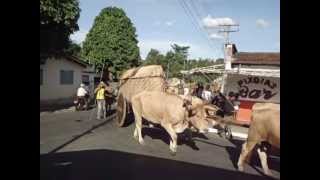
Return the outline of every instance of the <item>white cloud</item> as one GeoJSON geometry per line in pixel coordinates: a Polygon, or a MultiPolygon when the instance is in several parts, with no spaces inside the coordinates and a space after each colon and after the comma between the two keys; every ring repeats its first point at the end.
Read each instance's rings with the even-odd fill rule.
{"type": "Polygon", "coordinates": [[[213,39],[223,39],[224,37],[218,34],[214,33],[212,33],[211,35],[210,33],[210,38],[213,39]]]}
{"type": "Polygon", "coordinates": [[[88,32],[89,31],[82,30],[80,30],[76,32],[71,35],[70,34],[70,39],[75,42],[80,44],[81,43],[84,41],[88,32]]]}
{"type": "Polygon", "coordinates": [[[269,26],[270,24],[270,23],[263,19],[259,19],[256,21],[256,25],[261,28],[265,28],[269,26]]]}
{"type": "Polygon", "coordinates": [[[234,20],[228,17],[218,18],[212,18],[211,15],[208,15],[208,16],[202,19],[202,22],[205,28],[216,28],[221,25],[234,25],[236,24],[234,20]]]}
{"type": "Polygon", "coordinates": [[[172,21],[169,21],[165,22],[166,26],[171,26],[176,22],[172,21]]]}

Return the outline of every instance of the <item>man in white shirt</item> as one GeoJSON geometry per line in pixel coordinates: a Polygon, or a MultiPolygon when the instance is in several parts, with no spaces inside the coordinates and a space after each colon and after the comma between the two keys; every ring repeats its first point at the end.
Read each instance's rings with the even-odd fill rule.
{"type": "Polygon", "coordinates": [[[87,98],[88,94],[89,96],[88,91],[86,87],[83,83],[81,83],[79,88],[77,90],[77,96],[78,102],[81,101],[85,102],[84,103],[84,106],[87,110],[88,104],[88,99],[87,101],[88,96],[87,98]]]}
{"type": "Polygon", "coordinates": [[[184,93],[185,97],[187,95],[189,95],[189,88],[185,87],[184,89],[184,93]]]}
{"type": "Polygon", "coordinates": [[[79,88],[77,90],[77,96],[80,97],[85,97],[88,92],[86,89],[84,84],[82,83],[81,83],[79,88]]]}
{"type": "Polygon", "coordinates": [[[202,99],[205,99],[203,100],[207,101],[211,103],[213,96],[212,92],[210,90],[210,85],[207,85],[203,91],[202,93],[202,97],[201,95],[202,99]]]}

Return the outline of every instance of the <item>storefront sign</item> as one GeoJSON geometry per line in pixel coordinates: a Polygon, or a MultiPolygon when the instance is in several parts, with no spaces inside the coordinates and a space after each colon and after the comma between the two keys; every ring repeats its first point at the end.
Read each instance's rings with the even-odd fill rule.
{"type": "Polygon", "coordinates": [[[226,87],[225,87],[227,95],[231,92],[239,93],[240,95],[240,100],[260,101],[263,102],[273,102],[280,103],[280,78],[262,77],[255,76],[233,75],[228,75],[228,77],[226,81],[226,87]]]}

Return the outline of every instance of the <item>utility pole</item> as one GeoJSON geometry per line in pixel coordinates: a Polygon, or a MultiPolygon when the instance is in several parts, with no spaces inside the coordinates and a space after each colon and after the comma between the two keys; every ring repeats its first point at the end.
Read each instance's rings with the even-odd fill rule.
{"type": "Polygon", "coordinates": [[[239,30],[239,24],[222,24],[224,25],[219,25],[220,30],[217,32],[225,34],[224,35],[225,40],[225,44],[229,44],[230,43],[229,40],[229,34],[232,32],[238,32],[239,30]],[[234,28],[236,29],[231,29],[234,28]]]}
{"type": "Polygon", "coordinates": [[[221,93],[224,93],[225,91],[225,82],[227,78],[227,75],[226,70],[230,70],[231,68],[231,58],[230,54],[227,49],[229,47],[227,47],[230,43],[229,38],[229,34],[232,32],[238,32],[239,30],[239,24],[222,24],[224,25],[219,25],[220,30],[217,32],[224,34],[225,42],[223,49],[224,49],[224,60],[225,70],[223,74],[221,88],[221,93]]]}

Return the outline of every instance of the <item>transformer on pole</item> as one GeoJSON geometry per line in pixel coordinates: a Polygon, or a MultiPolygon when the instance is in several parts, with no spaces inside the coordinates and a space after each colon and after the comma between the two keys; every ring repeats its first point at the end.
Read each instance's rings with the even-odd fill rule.
{"type": "Polygon", "coordinates": [[[224,34],[225,42],[223,49],[224,49],[224,58],[225,70],[223,74],[223,76],[221,88],[221,93],[224,93],[225,89],[224,89],[226,78],[227,80],[227,75],[226,70],[230,70],[231,68],[231,64],[232,52],[229,52],[228,49],[228,45],[230,45],[229,36],[230,33],[233,32],[238,32],[239,30],[239,24],[222,24],[220,25],[219,26],[220,30],[218,32],[224,34]]]}

